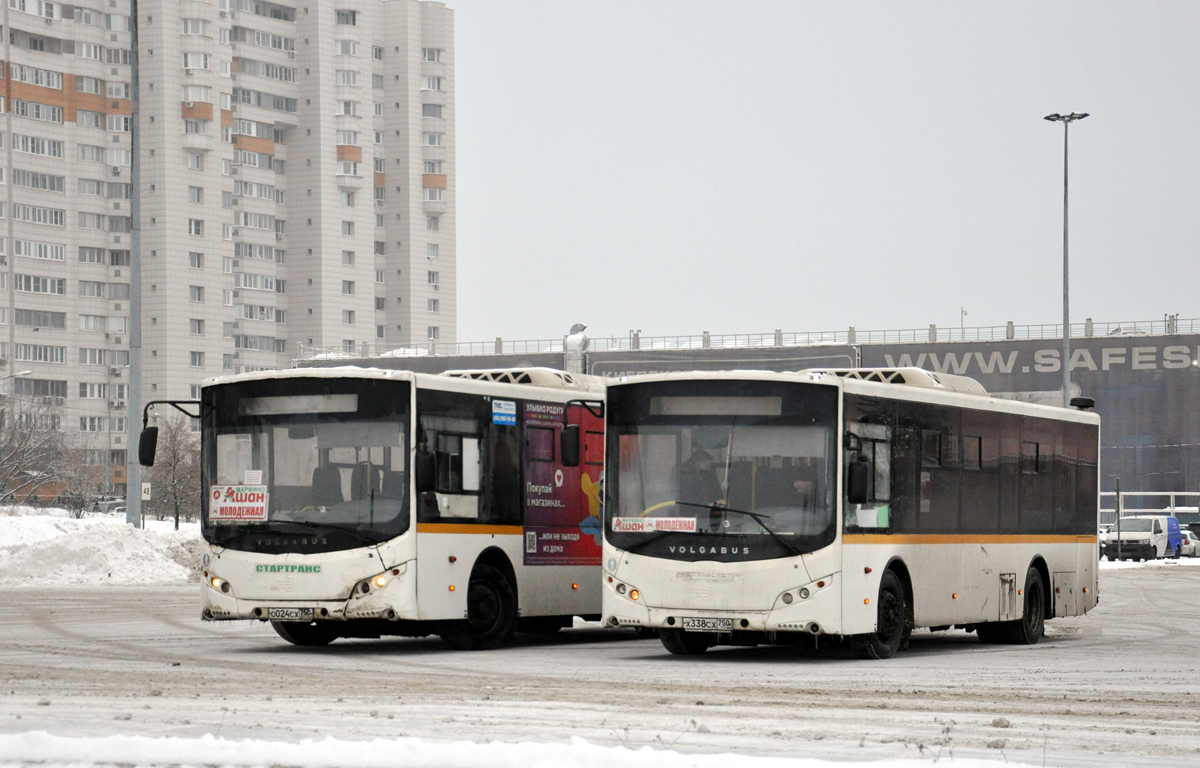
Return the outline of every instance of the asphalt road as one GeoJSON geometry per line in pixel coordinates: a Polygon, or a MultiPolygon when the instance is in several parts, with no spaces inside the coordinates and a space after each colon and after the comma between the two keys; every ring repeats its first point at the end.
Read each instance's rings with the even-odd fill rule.
{"type": "Polygon", "coordinates": [[[199,622],[196,588],[11,589],[0,594],[0,733],[44,730],[63,735],[215,735],[289,740],[330,735],[347,739],[411,736],[440,740],[561,741],[576,735],[598,744],[850,759],[959,755],[1054,765],[1200,765],[1200,568],[1166,565],[1102,572],[1100,607],[1087,617],[1048,622],[1048,637],[1033,647],[984,646],[966,632],[915,633],[909,650],[888,661],[862,662],[843,649],[728,648],[693,658],[671,657],[658,641],[584,625],[547,639],[521,635],[508,647],[484,653],[451,652],[434,638],[340,641],[320,650],[287,646],[266,624],[199,622]]]}

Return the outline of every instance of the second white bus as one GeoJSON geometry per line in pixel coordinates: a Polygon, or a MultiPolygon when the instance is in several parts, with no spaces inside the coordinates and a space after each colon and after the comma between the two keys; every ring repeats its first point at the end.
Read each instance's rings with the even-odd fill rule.
{"type": "Polygon", "coordinates": [[[603,607],[605,625],[654,628],[672,654],[695,654],[720,644],[797,643],[820,635],[847,639],[863,657],[888,658],[905,646],[914,627],[974,629],[983,642],[1037,643],[1046,619],[1083,614],[1096,604],[1099,418],[1082,397],[1071,410],[990,398],[974,380],[915,369],[763,372],[683,373],[636,376],[609,385],[607,392],[607,474],[603,607]]]}

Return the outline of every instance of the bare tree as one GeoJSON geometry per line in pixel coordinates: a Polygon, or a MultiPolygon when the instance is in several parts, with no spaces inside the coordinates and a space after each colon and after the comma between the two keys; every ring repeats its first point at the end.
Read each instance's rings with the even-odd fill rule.
{"type": "MultiPolygon", "coordinates": [[[[154,466],[147,470],[146,478],[151,484],[155,509],[173,512],[176,531],[179,525],[180,518],[192,519],[198,516],[200,507],[200,446],[199,435],[191,430],[191,420],[180,413],[159,420],[158,443],[154,466]]],[[[130,492],[141,492],[137,488],[130,492]]]]}
{"type": "Polygon", "coordinates": [[[59,409],[50,398],[8,395],[0,397],[0,498],[21,501],[41,501],[44,497],[59,495],[63,469],[66,464],[65,451],[66,439],[62,431],[62,417],[59,409]]]}
{"type": "Polygon", "coordinates": [[[88,504],[104,487],[106,461],[108,452],[96,449],[92,433],[80,433],[64,439],[57,472],[59,493],[57,504],[69,510],[73,517],[81,518],[88,509],[88,504]]]}

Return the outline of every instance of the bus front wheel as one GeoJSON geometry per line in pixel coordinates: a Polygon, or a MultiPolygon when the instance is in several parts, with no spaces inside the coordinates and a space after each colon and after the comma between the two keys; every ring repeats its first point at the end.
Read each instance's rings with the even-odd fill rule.
{"type": "Polygon", "coordinates": [[[440,634],[443,640],[452,647],[459,650],[490,650],[504,642],[513,632],[517,618],[516,600],[511,584],[500,571],[488,565],[480,564],[475,567],[468,587],[467,602],[467,619],[449,624],[440,634]]]}
{"type": "Polygon", "coordinates": [[[311,647],[326,646],[339,637],[337,628],[328,623],[320,622],[312,623],[272,621],[271,625],[278,635],[293,645],[311,647]]]}
{"type": "Polygon", "coordinates": [[[877,604],[877,627],[874,633],[852,636],[852,647],[861,658],[876,659],[888,659],[895,655],[905,640],[907,617],[907,610],[903,586],[894,572],[889,570],[884,572],[881,582],[877,604]]]}
{"type": "Polygon", "coordinates": [[[697,655],[703,653],[716,644],[716,636],[710,633],[700,632],[687,632],[677,629],[664,628],[659,630],[659,636],[664,646],[673,655],[697,655]]]}

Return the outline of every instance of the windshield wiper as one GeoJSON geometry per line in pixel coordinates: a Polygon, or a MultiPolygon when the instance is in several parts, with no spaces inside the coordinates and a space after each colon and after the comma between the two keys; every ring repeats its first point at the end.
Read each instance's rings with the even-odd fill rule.
{"type": "Polygon", "coordinates": [[[322,532],[331,530],[347,534],[352,537],[369,545],[375,545],[379,543],[375,538],[358,530],[346,528],[332,524],[326,523],[316,523],[308,521],[283,520],[270,521],[273,523],[293,525],[322,532]]]}
{"type": "Polygon", "coordinates": [[[795,555],[803,554],[800,550],[784,539],[780,535],[764,522],[765,515],[759,513],[715,505],[708,505],[677,501],[675,505],[703,508],[711,511],[730,512],[747,516],[751,518],[767,533],[775,540],[795,555]]]}

